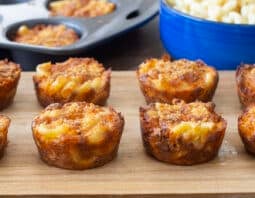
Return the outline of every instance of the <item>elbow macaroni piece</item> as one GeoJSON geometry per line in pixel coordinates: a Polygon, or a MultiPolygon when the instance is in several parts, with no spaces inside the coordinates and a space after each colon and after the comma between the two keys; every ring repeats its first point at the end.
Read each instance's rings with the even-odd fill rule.
{"type": "Polygon", "coordinates": [[[168,3],[174,8],[185,13],[198,17],[214,21],[227,23],[242,24],[255,24],[255,0],[167,0],[168,3]]]}

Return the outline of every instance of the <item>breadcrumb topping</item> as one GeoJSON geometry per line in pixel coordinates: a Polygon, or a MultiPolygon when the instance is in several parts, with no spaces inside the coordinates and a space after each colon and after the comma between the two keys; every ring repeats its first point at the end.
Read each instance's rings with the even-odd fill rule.
{"type": "Polygon", "coordinates": [[[255,107],[254,105],[250,105],[246,110],[239,118],[239,128],[242,132],[243,133],[249,138],[253,138],[254,137],[255,127],[255,121],[254,123],[255,117],[254,118],[255,112],[255,107]]]}
{"type": "Polygon", "coordinates": [[[156,88],[160,90],[169,90],[176,89],[187,90],[193,87],[198,87],[205,88],[210,86],[216,73],[213,69],[200,61],[191,61],[184,59],[179,60],[175,61],[171,61],[168,59],[162,58],[164,59],[149,59],[139,66],[138,73],[139,77],[141,81],[147,81],[151,84],[156,88]]]}
{"type": "Polygon", "coordinates": [[[13,62],[9,61],[6,59],[4,60],[0,60],[0,86],[4,86],[5,85],[10,84],[17,80],[17,78],[19,78],[21,70],[20,66],[17,64],[13,62]]]}
{"type": "Polygon", "coordinates": [[[254,65],[250,64],[245,64],[240,66],[241,69],[239,69],[240,73],[238,73],[237,80],[238,87],[239,87],[241,91],[245,94],[247,94],[248,91],[250,95],[251,94],[255,96],[255,63],[254,65]]]}
{"type": "Polygon", "coordinates": [[[53,64],[49,62],[44,64],[38,65],[36,74],[33,79],[38,83],[39,88],[46,90],[48,94],[61,98],[68,99],[72,98],[78,101],[82,100],[84,94],[88,93],[92,91],[96,93],[100,92],[106,85],[109,81],[110,75],[110,71],[106,71],[102,65],[94,59],[90,58],[69,58],[67,61],[59,63],[53,64]]]}
{"type": "Polygon", "coordinates": [[[159,123],[168,123],[172,126],[180,123],[181,122],[218,122],[221,118],[221,117],[214,113],[214,106],[212,103],[208,103],[196,102],[185,104],[187,103],[181,102],[179,102],[172,105],[167,104],[159,103],[152,104],[147,112],[147,115],[148,113],[150,119],[155,119],[156,117],[159,121],[159,123]]]}
{"type": "Polygon", "coordinates": [[[89,17],[87,18],[100,16],[112,13],[116,8],[115,4],[107,0],[58,0],[60,1],[55,1],[49,4],[50,10],[52,15],[58,15],[70,17],[89,17]]]}
{"type": "Polygon", "coordinates": [[[119,114],[111,108],[97,106],[93,104],[82,102],[79,103],[68,103],[63,105],[57,104],[53,104],[48,106],[39,116],[35,118],[35,122],[33,125],[35,131],[42,135],[47,139],[53,139],[58,138],[63,135],[79,135],[89,137],[95,143],[95,139],[99,140],[105,137],[105,132],[114,130],[115,124],[120,122],[119,114]]]}
{"type": "Polygon", "coordinates": [[[183,140],[187,141],[187,144],[191,144],[195,146],[195,148],[199,149],[203,148],[208,139],[209,136],[216,133],[220,131],[224,128],[226,124],[222,117],[218,115],[214,112],[214,107],[213,103],[201,103],[203,102],[184,103],[183,101],[175,100],[172,105],[160,103],[155,103],[148,106],[147,108],[141,109],[142,117],[144,120],[151,136],[159,134],[156,136],[165,137],[170,145],[174,144],[177,146],[181,144],[179,141],[183,140]]]}
{"type": "Polygon", "coordinates": [[[30,28],[31,27],[25,26],[27,25],[22,25],[18,30],[13,40],[16,42],[20,43],[50,47],[60,47],[70,45],[74,43],[78,40],[79,40],[79,35],[72,29],[64,25],[50,25],[40,24],[30,28]]]}

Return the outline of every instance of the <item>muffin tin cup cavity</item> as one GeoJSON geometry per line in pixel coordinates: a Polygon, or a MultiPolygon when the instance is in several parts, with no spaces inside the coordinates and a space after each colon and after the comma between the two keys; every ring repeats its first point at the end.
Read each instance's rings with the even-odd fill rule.
{"type": "MultiPolygon", "coordinates": [[[[11,41],[14,42],[13,39],[18,30],[22,25],[26,25],[27,27],[31,28],[37,25],[65,25],[66,27],[71,29],[74,30],[79,37],[79,39],[86,37],[86,32],[85,27],[81,24],[75,21],[64,20],[60,19],[36,19],[32,20],[29,20],[20,22],[13,24],[8,27],[7,28],[5,34],[6,38],[11,41]]],[[[25,45],[27,44],[19,43],[17,44],[25,45]]],[[[68,46],[64,46],[60,48],[63,48],[68,46]]]]}
{"type": "Polygon", "coordinates": [[[12,44],[14,48],[19,48],[23,49],[29,47],[33,52],[33,49],[38,49],[34,51],[36,51],[39,49],[47,50],[48,49],[58,50],[65,49],[70,49],[77,45],[81,39],[85,39],[87,35],[86,27],[81,23],[78,21],[71,20],[67,19],[57,18],[52,18],[50,19],[35,19],[23,21],[13,24],[9,26],[5,29],[5,36],[6,40],[12,44]],[[20,26],[24,25],[28,26],[30,28],[40,24],[47,25],[64,25],[68,28],[72,29],[76,32],[79,37],[78,41],[72,44],[60,47],[49,47],[38,45],[33,45],[22,43],[20,43],[13,41],[13,39],[20,26]]]}
{"type": "Polygon", "coordinates": [[[185,58],[192,60],[200,59],[210,65],[217,67],[217,69],[234,69],[243,62],[246,63],[255,63],[255,25],[241,25],[221,23],[214,22],[190,16],[176,10],[170,7],[165,0],[161,0],[160,15],[160,33],[162,42],[165,48],[171,55],[174,59],[185,58]]]}
{"type": "Polygon", "coordinates": [[[0,0],[0,5],[13,5],[22,3],[26,3],[32,0],[0,0]]]}

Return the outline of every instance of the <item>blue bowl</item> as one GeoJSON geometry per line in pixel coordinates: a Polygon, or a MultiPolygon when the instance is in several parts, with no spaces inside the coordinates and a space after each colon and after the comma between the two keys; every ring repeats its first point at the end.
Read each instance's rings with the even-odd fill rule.
{"type": "Polygon", "coordinates": [[[165,0],[161,0],[160,11],[160,28],[161,40],[165,48],[174,59],[186,58],[192,60],[200,59],[209,64],[221,70],[227,70],[234,69],[241,63],[255,63],[255,25],[240,25],[223,23],[210,21],[191,16],[176,10],[170,7],[165,0]]]}

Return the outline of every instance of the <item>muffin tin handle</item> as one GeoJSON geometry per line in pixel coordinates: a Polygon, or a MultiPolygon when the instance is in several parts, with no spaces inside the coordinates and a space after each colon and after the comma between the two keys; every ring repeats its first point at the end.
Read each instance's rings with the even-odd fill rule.
{"type": "Polygon", "coordinates": [[[157,15],[158,13],[158,12],[156,13],[152,16],[149,14],[153,12],[153,10],[158,10],[159,4],[154,4],[154,6],[152,6],[147,10],[145,10],[142,6],[142,4],[140,4],[140,6],[136,8],[131,10],[127,13],[125,14],[124,19],[120,25],[119,23],[118,29],[121,30],[125,29],[127,26],[131,29],[137,26],[132,24],[140,24],[139,26],[147,22],[157,15]],[[142,24],[139,22],[143,22],[142,24]]]}

